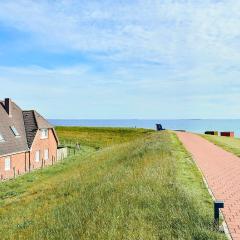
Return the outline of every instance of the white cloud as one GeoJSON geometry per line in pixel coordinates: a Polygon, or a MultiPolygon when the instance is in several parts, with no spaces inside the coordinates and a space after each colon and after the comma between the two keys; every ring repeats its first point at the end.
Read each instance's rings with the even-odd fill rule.
{"type": "Polygon", "coordinates": [[[240,49],[238,38],[240,34],[240,2],[232,0],[220,1],[134,1],[117,3],[117,1],[67,1],[35,1],[20,0],[16,1],[2,1],[0,4],[0,22],[17,29],[32,34],[42,46],[60,51],[75,50],[92,53],[101,52],[106,52],[111,56],[120,57],[120,59],[131,58],[136,59],[174,62],[181,61],[187,56],[193,59],[226,59],[235,58],[239,60],[240,56],[240,49]]]}
{"type": "MultiPolygon", "coordinates": [[[[212,1],[208,0],[202,1],[198,0],[174,1],[161,0],[143,1],[79,1],[75,0],[67,1],[46,1],[15,0],[11,1],[0,1],[0,24],[27,34],[31,40],[26,39],[26,44],[33,45],[34,49],[42,50],[46,52],[79,53],[89,57],[94,63],[69,67],[60,67],[48,68],[36,66],[18,67],[0,67],[0,81],[6,94],[13,95],[21,101],[26,103],[27,95],[23,98],[18,89],[27,89],[28,93],[42,100],[42,104],[46,104],[51,98],[54,104],[61,104],[70,118],[71,111],[67,107],[66,99],[72,96],[75,106],[79,106],[77,117],[81,113],[86,117],[107,117],[109,113],[117,114],[117,110],[124,113],[126,107],[126,117],[135,112],[144,115],[145,108],[148,108],[147,117],[156,116],[156,105],[163,109],[166,117],[200,117],[196,114],[212,116],[223,113],[222,109],[228,110],[228,104],[235,102],[239,95],[240,61],[240,2],[234,0],[212,1]],[[102,72],[95,71],[94,66],[104,64],[102,72]],[[86,109],[85,104],[86,100],[93,110],[86,109]],[[216,106],[216,111],[212,112],[209,106],[216,106]],[[179,116],[175,116],[174,108],[179,116]],[[60,99],[58,103],[53,99],[60,99]],[[204,114],[204,105],[207,110],[204,114]],[[219,104],[215,105],[218,100],[219,104]]],[[[51,115],[50,111],[46,113],[51,115]]]]}
{"type": "Polygon", "coordinates": [[[1,94],[0,98],[10,96],[26,109],[32,108],[36,108],[50,118],[137,118],[141,117],[148,118],[176,118],[223,117],[223,113],[228,112],[233,117],[240,117],[239,108],[233,104],[238,102],[240,86],[239,82],[234,76],[228,75],[229,81],[225,81],[224,76],[220,79],[211,73],[212,69],[206,66],[205,72],[200,69],[190,69],[183,72],[175,70],[174,72],[166,70],[159,76],[158,66],[145,66],[141,69],[136,68],[131,70],[120,67],[109,72],[99,73],[90,68],[83,65],[69,67],[48,68],[38,67],[0,67],[0,78],[1,94]]]}

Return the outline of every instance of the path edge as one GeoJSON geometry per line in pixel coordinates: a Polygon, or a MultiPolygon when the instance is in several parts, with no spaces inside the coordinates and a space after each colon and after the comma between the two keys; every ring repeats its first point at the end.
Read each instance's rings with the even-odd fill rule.
{"type": "MultiPolygon", "coordinates": [[[[191,157],[198,169],[202,177],[204,183],[209,193],[213,200],[214,202],[216,199],[208,184],[206,179],[202,171],[195,160],[193,156],[185,147],[185,146],[178,135],[176,131],[175,133],[178,139],[181,143],[184,149],[191,157]]],[[[232,236],[231,235],[227,225],[225,221],[224,214],[223,216],[222,212],[220,208],[220,216],[221,216],[223,220],[222,224],[224,231],[225,234],[228,239],[229,240],[233,240],[232,236]]]]}

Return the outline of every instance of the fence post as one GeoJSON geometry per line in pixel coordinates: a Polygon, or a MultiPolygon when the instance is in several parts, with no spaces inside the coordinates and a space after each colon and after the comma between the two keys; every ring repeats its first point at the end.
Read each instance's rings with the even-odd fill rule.
{"type": "Polygon", "coordinates": [[[41,168],[43,168],[43,159],[42,157],[41,168]]]}
{"type": "Polygon", "coordinates": [[[15,167],[13,167],[14,175],[14,179],[16,176],[15,167]]]}
{"type": "Polygon", "coordinates": [[[29,172],[31,172],[31,160],[29,155],[29,172]]]}

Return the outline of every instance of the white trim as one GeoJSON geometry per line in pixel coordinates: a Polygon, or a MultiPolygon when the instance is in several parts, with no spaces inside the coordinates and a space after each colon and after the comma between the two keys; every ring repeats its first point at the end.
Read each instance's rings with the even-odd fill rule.
{"type": "Polygon", "coordinates": [[[45,161],[49,160],[49,149],[47,148],[48,149],[44,149],[43,156],[44,160],[47,160],[45,161]]]}
{"type": "Polygon", "coordinates": [[[50,138],[49,137],[49,129],[47,128],[38,129],[40,130],[40,139],[42,140],[50,138]]]}
{"type": "Polygon", "coordinates": [[[36,150],[35,153],[35,162],[40,162],[40,150],[36,150]]]}
{"type": "Polygon", "coordinates": [[[30,149],[28,149],[26,150],[17,152],[5,154],[4,155],[0,155],[0,158],[8,156],[16,155],[22,153],[26,153],[30,151],[30,149]]]}
{"type": "Polygon", "coordinates": [[[5,140],[2,134],[0,132],[0,143],[5,142],[5,140]]]}
{"type": "Polygon", "coordinates": [[[11,125],[10,128],[15,137],[21,137],[21,136],[18,131],[14,125],[11,125]]]}
{"type": "Polygon", "coordinates": [[[11,164],[12,166],[11,161],[11,156],[6,156],[4,159],[4,170],[6,171],[10,171],[11,169],[11,164]]]}

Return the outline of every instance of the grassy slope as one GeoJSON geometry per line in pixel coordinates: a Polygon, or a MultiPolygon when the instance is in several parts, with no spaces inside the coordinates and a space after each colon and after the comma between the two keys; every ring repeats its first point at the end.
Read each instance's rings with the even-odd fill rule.
{"type": "Polygon", "coordinates": [[[78,143],[96,148],[100,148],[114,145],[116,144],[129,142],[139,138],[144,135],[148,135],[154,131],[152,130],[143,129],[127,128],[107,128],[101,127],[103,128],[80,127],[57,127],[56,130],[60,133],[59,137],[61,142],[66,143],[74,143],[72,142],[78,143]]]}
{"type": "MultiPolygon", "coordinates": [[[[214,232],[211,227],[212,215],[212,201],[202,181],[201,176],[192,160],[183,148],[174,134],[169,132],[153,133],[135,130],[134,134],[126,133],[126,143],[120,143],[120,135],[125,134],[118,130],[108,129],[113,134],[109,145],[109,132],[105,128],[102,133],[97,135],[95,131],[90,130],[88,135],[87,146],[82,148],[81,153],[68,159],[64,162],[49,168],[26,175],[15,180],[0,184],[1,199],[0,218],[0,231],[1,239],[150,239],[225,239],[224,235],[214,232]],[[98,152],[88,146],[95,146],[96,142],[101,148],[98,152]],[[92,145],[90,139],[95,143],[92,145]]],[[[68,132],[74,139],[77,134],[78,142],[84,142],[86,133],[84,128],[85,134],[68,132]]],[[[66,138],[66,129],[57,129],[61,139],[66,138]]]]}
{"type": "Polygon", "coordinates": [[[223,137],[219,136],[205,135],[202,134],[201,136],[217,145],[221,147],[227,151],[231,152],[240,157],[240,139],[238,138],[223,137]]]}

